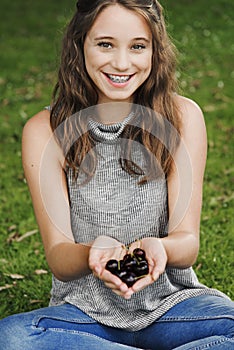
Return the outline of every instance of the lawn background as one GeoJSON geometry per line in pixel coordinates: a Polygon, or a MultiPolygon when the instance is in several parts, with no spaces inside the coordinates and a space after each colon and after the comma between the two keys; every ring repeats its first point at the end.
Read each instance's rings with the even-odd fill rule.
{"type": "MultiPolygon", "coordinates": [[[[51,277],[44,256],[43,249],[32,209],[31,201],[21,165],[21,135],[23,126],[28,118],[50,103],[51,92],[56,79],[56,71],[59,59],[60,42],[63,30],[75,7],[75,1],[62,0],[38,1],[21,0],[21,2],[1,0],[0,9],[0,98],[1,113],[0,118],[0,250],[0,318],[12,314],[48,305],[51,283],[51,277]]],[[[211,287],[218,288],[233,298],[234,294],[233,277],[233,236],[234,232],[233,211],[233,135],[234,127],[233,120],[234,102],[233,97],[234,65],[234,21],[231,16],[234,12],[234,2],[230,0],[213,0],[206,4],[201,0],[188,0],[168,1],[164,0],[164,4],[169,24],[168,28],[180,52],[178,72],[184,94],[198,102],[204,112],[207,127],[208,141],[208,157],[204,185],[204,199],[201,224],[201,245],[199,257],[194,267],[201,282],[211,287]]]]}

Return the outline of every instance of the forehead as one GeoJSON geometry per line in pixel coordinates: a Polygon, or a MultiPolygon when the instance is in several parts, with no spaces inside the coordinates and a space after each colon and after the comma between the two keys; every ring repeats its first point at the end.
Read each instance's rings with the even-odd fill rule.
{"type": "Polygon", "coordinates": [[[109,6],[101,11],[94,22],[88,34],[91,36],[110,36],[116,38],[120,38],[125,37],[126,39],[134,37],[141,37],[146,36],[149,40],[151,37],[151,31],[149,26],[144,17],[135,11],[127,9],[119,4],[109,5],[109,6]]]}

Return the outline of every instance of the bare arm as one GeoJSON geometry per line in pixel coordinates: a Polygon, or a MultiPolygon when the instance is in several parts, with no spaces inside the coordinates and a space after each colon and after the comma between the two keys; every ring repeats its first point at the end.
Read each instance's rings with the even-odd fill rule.
{"type": "Polygon", "coordinates": [[[191,266],[195,263],[199,249],[200,219],[202,204],[202,197],[203,179],[206,161],[207,147],[206,130],[202,112],[198,106],[190,100],[178,96],[180,106],[182,113],[182,135],[181,143],[176,153],[173,168],[168,180],[169,220],[169,235],[161,240],[165,248],[167,255],[167,265],[185,268],[191,266]]]}
{"type": "Polygon", "coordinates": [[[70,222],[70,214],[68,196],[65,173],[63,169],[64,159],[60,149],[53,137],[49,122],[49,111],[42,111],[29,120],[24,127],[22,138],[22,152],[23,166],[32,199],[34,210],[44,246],[47,261],[51,270],[57,278],[63,281],[69,281],[90,273],[88,265],[89,246],[75,243],[72,232],[70,222]]]}

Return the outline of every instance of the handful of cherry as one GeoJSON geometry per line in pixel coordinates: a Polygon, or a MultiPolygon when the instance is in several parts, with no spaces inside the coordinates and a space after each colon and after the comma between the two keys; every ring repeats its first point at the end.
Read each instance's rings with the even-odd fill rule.
{"type": "Polygon", "coordinates": [[[109,260],[106,264],[105,268],[113,274],[119,277],[123,282],[127,284],[128,287],[131,287],[138,279],[143,277],[149,273],[148,262],[146,258],[145,251],[139,248],[135,248],[132,254],[126,254],[123,259],[118,261],[114,259],[109,260]]]}

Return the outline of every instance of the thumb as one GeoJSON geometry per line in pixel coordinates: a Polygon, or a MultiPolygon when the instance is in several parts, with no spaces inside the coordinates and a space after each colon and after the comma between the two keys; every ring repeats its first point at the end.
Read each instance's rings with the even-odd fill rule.
{"type": "Polygon", "coordinates": [[[155,264],[152,270],[151,275],[153,280],[156,281],[159,277],[165,270],[165,266],[164,262],[158,262],[160,261],[156,262],[155,263],[155,264]]]}

